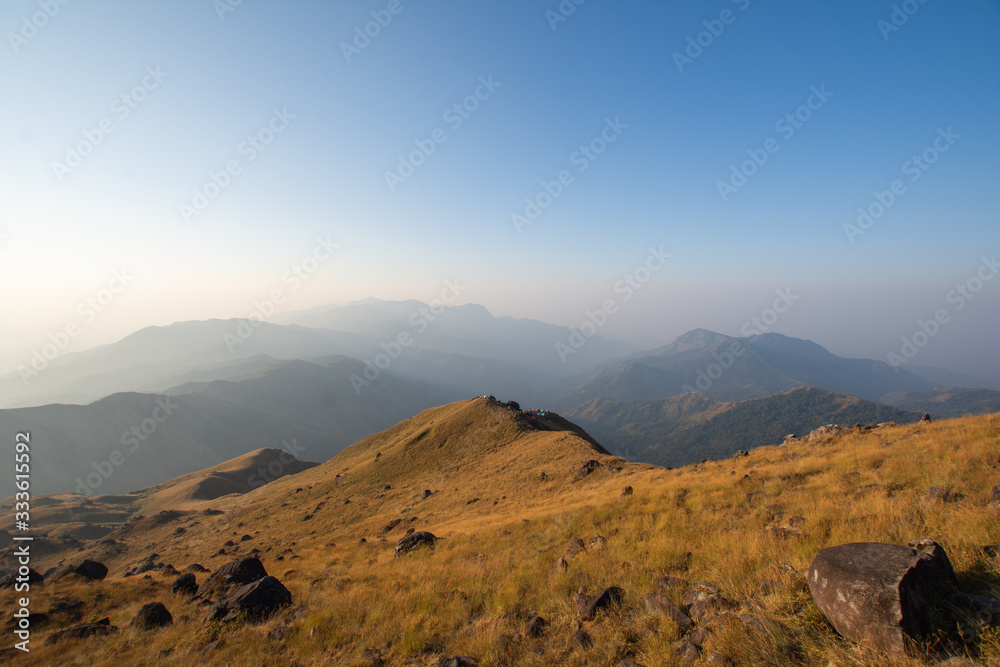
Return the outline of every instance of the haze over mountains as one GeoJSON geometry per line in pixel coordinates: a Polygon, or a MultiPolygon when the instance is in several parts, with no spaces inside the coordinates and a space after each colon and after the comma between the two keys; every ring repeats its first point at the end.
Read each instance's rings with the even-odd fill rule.
{"type": "MultiPolygon", "coordinates": [[[[113,344],[56,359],[24,381],[17,373],[0,378],[0,430],[31,429],[40,442],[35,482],[40,492],[70,491],[123,493],[216,464],[257,449],[295,446],[296,455],[323,462],[354,442],[432,406],[485,393],[515,399],[527,407],[553,408],[575,419],[616,454],[663,465],[680,465],[706,458],[717,458],[832,422],[912,421],[925,412],[941,417],[1000,410],[1000,392],[992,389],[940,387],[919,375],[878,361],[837,357],[815,343],[770,332],[753,338],[733,338],[698,328],[657,349],[637,352],[614,340],[576,335],[583,344],[574,355],[558,355],[556,345],[570,345],[574,330],[531,320],[493,317],[484,307],[473,305],[435,309],[416,301],[394,302],[370,300],[285,315],[279,324],[229,320],[196,321],[143,329],[113,344]]],[[[9,480],[1,481],[0,494],[9,494],[9,480]]]]}

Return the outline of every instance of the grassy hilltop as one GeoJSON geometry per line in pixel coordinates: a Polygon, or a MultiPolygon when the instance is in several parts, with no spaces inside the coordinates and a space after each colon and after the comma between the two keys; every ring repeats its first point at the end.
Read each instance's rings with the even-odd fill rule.
{"type": "MultiPolygon", "coordinates": [[[[672,578],[709,583],[763,621],[755,625],[724,623],[705,639],[704,652],[726,655],[737,665],[923,665],[965,645],[982,660],[1000,662],[1000,632],[994,628],[965,628],[964,641],[942,610],[938,630],[910,659],[891,661],[839,639],[812,602],[805,584],[805,571],[820,548],[851,541],[905,542],[927,536],[945,546],[964,590],[1000,597],[1000,567],[984,546],[1000,544],[1000,509],[988,504],[1000,473],[1000,415],[848,431],[827,438],[756,449],[749,456],[669,470],[612,457],[579,428],[553,414],[532,418],[486,398],[433,408],[353,445],[327,462],[244,493],[206,500],[159,485],[146,517],[121,524],[101,542],[84,543],[84,551],[54,551],[33,563],[37,570],[86,556],[107,564],[111,574],[101,583],[54,581],[32,589],[32,611],[46,611],[62,600],[83,600],[83,622],[108,616],[121,633],[42,646],[46,635],[70,622],[58,613],[34,633],[31,654],[14,656],[11,665],[372,665],[378,653],[387,665],[433,665],[443,656],[471,655],[482,665],[616,665],[625,658],[645,666],[682,664],[671,647],[679,631],[646,607],[644,595],[661,592],[678,604],[685,587],[672,578]],[[212,570],[252,551],[291,592],[293,602],[261,625],[205,624],[206,608],[168,591],[174,576],[155,569],[148,578],[122,575],[152,552],[179,571],[195,561],[212,570]],[[579,620],[576,593],[596,593],[611,584],[624,589],[623,601],[591,620],[579,620]],[[153,633],[128,626],[140,605],[162,601],[175,617],[173,625],[153,633]],[[394,546],[410,527],[439,536],[437,544],[395,559],[394,546]],[[548,621],[539,637],[526,632],[526,624],[535,614],[548,621]],[[926,498],[930,486],[952,491],[947,501],[926,498]],[[157,514],[173,496],[184,500],[182,509],[157,514]],[[585,462],[598,461],[593,473],[576,479],[585,462]],[[577,537],[590,547],[568,555],[577,537]],[[565,556],[567,568],[554,567],[565,556]]],[[[13,608],[13,592],[3,591],[4,608],[13,608]]]]}

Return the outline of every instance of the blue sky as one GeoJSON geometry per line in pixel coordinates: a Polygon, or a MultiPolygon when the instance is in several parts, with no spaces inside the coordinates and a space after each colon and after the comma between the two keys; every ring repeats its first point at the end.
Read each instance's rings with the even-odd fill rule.
{"type": "MultiPolygon", "coordinates": [[[[271,2],[247,0],[220,15],[220,2],[15,2],[0,7],[0,66],[7,98],[0,108],[0,270],[4,283],[4,371],[76,316],[78,302],[103,290],[115,270],[127,267],[136,277],[72,342],[75,349],[114,340],[142,326],[188,319],[242,316],[326,235],[341,246],[283,305],[285,311],[364,297],[432,299],[447,278],[460,277],[469,287],[462,300],[484,304],[494,313],[574,325],[611,293],[616,280],[642,263],[650,246],[667,248],[673,258],[601,333],[652,347],[699,325],[731,334],[770,304],[777,288],[790,288],[802,298],[775,327],[781,332],[816,340],[839,354],[883,358],[933,312],[996,251],[1000,133],[1000,2],[897,2],[913,12],[892,32],[893,2],[765,3],[758,0],[660,3],[563,2],[573,13],[553,25],[559,2],[271,2]],[[518,232],[510,219],[565,169],[573,180],[538,218],[518,232]],[[906,191],[851,244],[844,228],[898,179],[906,191]],[[717,185],[771,138],[778,149],[724,202],[717,185]],[[393,192],[384,175],[437,131],[446,139],[393,192]],[[186,222],[180,210],[231,161],[240,169],[206,209],[186,222]],[[71,173],[52,167],[104,121],[114,127],[71,173]],[[914,182],[903,166],[950,130],[953,141],[914,182]],[[814,88],[831,93],[790,136],[775,123],[807,103],[814,88]],[[610,119],[621,131],[581,173],[578,149],[599,137],[610,119]],[[392,19],[348,59],[343,47],[380,14],[392,19]],[[277,109],[285,125],[260,152],[243,143],[269,126],[277,109]],[[447,111],[477,92],[482,96],[459,126],[447,111]],[[674,56],[700,35],[704,48],[679,71],[674,56]],[[35,33],[26,27],[48,6],[52,14],[35,33]]],[[[992,347],[1000,317],[999,280],[985,285],[921,352],[917,363],[1000,373],[1000,362],[992,347]]]]}

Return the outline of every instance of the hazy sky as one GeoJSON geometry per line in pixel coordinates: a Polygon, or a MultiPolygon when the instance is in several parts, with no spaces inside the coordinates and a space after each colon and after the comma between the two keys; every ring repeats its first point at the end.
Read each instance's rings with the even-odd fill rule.
{"type": "Polygon", "coordinates": [[[67,324],[79,326],[72,350],[112,341],[142,326],[190,319],[245,316],[274,289],[284,290],[283,311],[368,297],[431,300],[450,277],[467,285],[461,301],[481,303],[495,313],[575,325],[614,293],[614,285],[661,247],[672,255],[601,332],[650,347],[697,326],[735,335],[785,288],[799,298],[773,326],[782,333],[814,339],[839,354],[884,359],[937,313],[941,322],[912,362],[999,376],[1000,279],[991,281],[1000,206],[1000,1],[906,2],[767,3],[757,0],[685,2],[378,0],[341,2],[8,0],[0,5],[0,65],[4,94],[0,110],[0,308],[3,330],[0,371],[10,371],[67,324]],[[876,214],[858,225],[859,207],[876,214]]]}

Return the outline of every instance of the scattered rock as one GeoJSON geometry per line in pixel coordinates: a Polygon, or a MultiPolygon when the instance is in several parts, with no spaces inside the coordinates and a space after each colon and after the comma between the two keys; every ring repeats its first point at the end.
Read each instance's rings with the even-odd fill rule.
{"type": "Polygon", "coordinates": [[[108,569],[104,564],[90,560],[85,560],[76,565],[71,565],[66,568],[61,576],[70,575],[76,575],[88,580],[95,581],[101,581],[108,575],[108,569]]]}
{"type": "Polygon", "coordinates": [[[1000,507],[1000,485],[992,487],[991,494],[989,505],[992,507],[1000,507]]]}
{"type": "Polygon", "coordinates": [[[197,594],[198,586],[195,575],[189,572],[179,576],[172,584],[170,589],[172,593],[186,595],[193,595],[197,594]]]}
{"type": "Polygon", "coordinates": [[[698,624],[703,624],[715,618],[724,612],[731,611],[736,608],[736,604],[732,601],[719,594],[714,594],[699,599],[690,605],[687,611],[688,615],[698,624]]]}
{"type": "Polygon", "coordinates": [[[173,619],[171,614],[163,604],[159,602],[151,602],[142,606],[136,615],[131,621],[131,625],[148,630],[155,629],[169,625],[173,623],[173,619]]]}
{"type": "Polygon", "coordinates": [[[361,658],[368,663],[368,667],[385,667],[386,664],[381,650],[376,648],[369,648],[362,651],[361,658]]]}
{"type": "Polygon", "coordinates": [[[267,576],[267,572],[258,558],[254,557],[248,557],[232,561],[216,570],[198,589],[198,594],[205,598],[223,595],[235,587],[242,586],[259,580],[267,576]]]}
{"type": "Polygon", "coordinates": [[[96,623],[89,623],[76,625],[56,632],[46,638],[45,645],[52,645],[68,639],[79,639],[105,636],[119,632],[119,628],[110,624],[110,620],[106,618],[96,623]]]}
{"type": "Polygon", "coordinates": [[[730,658],[722,654],[716,653],[710,653],[705,657],[704,662],[707,665],[715,667],[732,667],[735,663],[730,658]]]}
{"type": "Polygon", "coordinates": [[[564,558],[560,557],[555,563],[552,569],[553,573],[559,573],[564,572],[568,569],[569,565],[568,561],[564,558]]]}
{"type": "Polygon", "coordinates": [[[600,535],[594,535],[588,542],[586,547],[587,551],[597,551],[603,549],[606,545],[607,539],[600,535]]]}
{"type": "Polygon", "coordinates": [[[930,416],[929,413],[925,413],[922,417],[920,421],[921,422],[925,422],[929,423],[932,421],[930,416]]]}
{"type": "Polygon", "coordinates": [[[925,500],[948,502],[952,497],[952,493],[950,489],[935,487],[929,487],[929,488],[924,497],[925,500]]]}
{"type": "Polygon", "coordinates": [[[432,496],[433,495],[433,491],[429,489],[425,489],[422,495],[422,499],[425,500],[432,496]]]}
{"type": "Polygon", "coordinates": [[[593,645],[593,641],[590,635],[585,630],[581,629],[573,635],[573,642],[580,648],[584,650],[588,649],[593,645]]]}
{"type": "Polygon", "coordinates": [[[589,460],[580,466],[580,468],[575,472],[574,481],[580,481],[598,469],[602,467],[601,463],[595,460],[589,460]]]}
{"type": "Polygon", "coordinates": [[[395,557],[400,557],[421,546],[427,546],[434,547],[438,538],[431,533],[426,531],[418,531],[405,536],[398,541],[395,547],[395,557]]]}
{"type": "Polygon", "coordinates": [[[672,646],[673,650],[681,658],[681,663],[684,667],[688,667],[692,665],[699,659],[700,653],[700,647],[693,642],[686,638],[675,642],[672,646]]]}
{"type": "Polygon", "coordinates": [[[834,424],[829,424],[820,427],[814,430],[809,434],[808,439],[811,442],[834,435],[841,432],[842,428],[838,425],[834,424]]]}
{"type": "Polygon", "coordinates": [[[290,605],[292,601],[290,592],[274,577],[266,576],[242,586],[220,599],[213,607],[208,618],[209,622],[216,620],[226,623],[244,619],[254,622],[262,622],[281,607],[290,605]]]}
{"type": "Polygon", "coordinates": [[[955,583],[955,577],[949,560],[942,547],[932,542],[930,546],[919,550],[904,546],[878,543],[853,543],[822,549],[809,567],[808,582],[813,600],[838,632],[849,640],[866,644],[893,656],[905,656],[905,637],[921,635],[929,629],[927,612],[940,586],[955,583]]]}
{"type": "Polygon", "coordinates": [[[634,491],[632,486],[625,486],[621,493],[622,498],[623,497],[632,496],[634,491]]]}
{"type": "Polygon", "coordinates": [[[578,538],[573,538],[567,548],[565,555],[566,558],[572,558],[585,550],[586,546],[582,539],[578,538]]]}
{"type": "Polygon", "coordinates": [[[593,619],[598,611],[604,610],[613,604],[620,603],[624,596],[624,590],[616,586],[611,586],[604,589],[596,596],[587,596],[583,595],[578,598],[578,608],[580,611],[580,618],[585,621],[593,619]]]}
{"type": "Polygon", "coordinates": [[[0,588],[12,588],[18,584],[26,582],[30,585],[44,583],[44,576],[30,567],[26,576],[19,579],[20,575],[13,573],[0,579],[0,588]]]}
{"type": "Polygon", "coordinates": [[[694,625],[692,620],[666,596],[657,594],[649,594],[645,596],[645,603],[648,611],[652,614],[666,619],[682,634],[694,625]]]}
{"type": "Polygon", "coordinates": [[[685,589],[690,585],[688,581],[680,577],[660,574],[656,576],[653,581],[656,586],[668,593],[675,591],[673,590],[685,589]]]}
{"type": "Polygon", "coordinates": [[[441,657],[437,663],[437,667],[474,667],[479,665],[478,660],[467,656],[456,656],[451,658],[441,657]]]}
{"type": "Polygon", "coordinates": [[[524,629],[524,635],[530,637],[537,638],[543,635],[549,623],[543,618],[537,615],[533,615],[527,622],[524,629]]]}
{"type": "Polygon", "coordinates": [[[950,595],[948,599],[951,604],[973,618],[987,625],[1000,625],[1000,600],[984,596],[960,592],[950,595]]]}
{"type": "Polygon", "coordinates": [[[719,594],[719,589],[714,585],[707,583],[696,583],[687,589],[682,596],[682,607],[689,607],[695,603],[706,599],[711,596],[719,594]]]}

